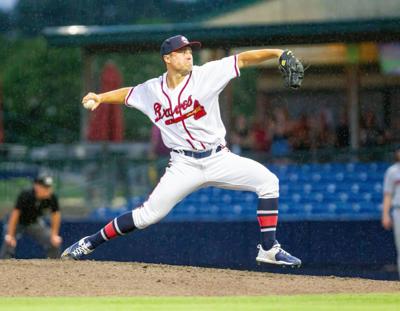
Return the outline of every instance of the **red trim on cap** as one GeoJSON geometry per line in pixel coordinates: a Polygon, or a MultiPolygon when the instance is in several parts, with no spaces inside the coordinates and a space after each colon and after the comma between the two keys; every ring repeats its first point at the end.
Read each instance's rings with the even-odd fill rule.
{"type": "Polygon", "coordinates": [[[129,107],[130,107],[128,104],[129,97],[130,97],[133,92],[134,88],[135,87],[132,87],[125,99],[125,105],[129,107]]]}

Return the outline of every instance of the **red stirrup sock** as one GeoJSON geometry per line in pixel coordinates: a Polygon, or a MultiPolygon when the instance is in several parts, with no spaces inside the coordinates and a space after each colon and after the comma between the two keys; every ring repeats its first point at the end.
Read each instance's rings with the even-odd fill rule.
{"type": "Polygon", "coordinates": [[[278,219],[278,198],[264,199],[260,198],[258,207],[257,212],[257,218],[260,226],[261,234],[261,243],[264,250],[268,250],[273,246],[276,239],[276,230],[278,219]]]}
{"type": "Polygon", "coordinates": [[[123,235],[132,231],[136,228],[133,220],[132,211],[119,216],[110,222],[97,233],[88,237],[88,241],[90,242],[92,250],[96,247],[105,242],[115,237],[123,235]]]}

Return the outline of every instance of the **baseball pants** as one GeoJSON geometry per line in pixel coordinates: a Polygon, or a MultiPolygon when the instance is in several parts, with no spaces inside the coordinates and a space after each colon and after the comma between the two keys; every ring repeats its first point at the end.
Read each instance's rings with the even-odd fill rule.
{"type": "Polygon", "coordinates": [[[133,210],[134,225],[139,229],[143,229],[150,225],[158,222],[168,214],[172,209],[178,203],[191,193],[201,188],[212,186],[227,189],[249,191],[257,193],[258,197],[265,199],[279,197],[279,181],[277,177],[264,166],[253,160],[239,156],[230,152],[226,147],[219,152],[214,153],[208,157],[200,159],[196,159],[179,153],[171,152],[171,157],[170,164],[166,169],[165,173],[145,203],[140,207],[133,210]]]}
{"type": "Polygon", "coordinates": [[[393,226],[394,238],[396,247],[397,255],[397,265],[399,276],[400,279],[400,208],[394,208],[392,213],[393,221],[393,226]]]}

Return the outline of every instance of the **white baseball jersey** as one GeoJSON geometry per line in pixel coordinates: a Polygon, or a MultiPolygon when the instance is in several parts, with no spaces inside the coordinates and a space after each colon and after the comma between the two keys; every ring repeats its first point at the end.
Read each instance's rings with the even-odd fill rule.
{"type": "Polygon", "coordinates": [[[160,128],[164,144],[171,149],[200,150],[208,150],[220,144],[226,145],[225,137],[226,131],[221,118],[218,98],[220,93],[231,79],[240,76],[236,55],[209,62],[201,66],[193,66],[192,70],[176,88],[172,90],[168,88],[166,80],[167,72],[157,78],[151,79],[132,88],[125,99],[125,104],[129,107],[133,107],[138,109],[148,116],[155,125],[160,128]]]}
{"type": "Polygon", "coordinates": [[[384,181],[384,193],[390,193],[392,196],[392,205],[398,207],[400,207],[400,163],[396,163],[388,168],[385,174],[384,181]]]}
{"type": "Polygon", "coordinates": [[[264,166],[257,162],[234,154],[225,147],[217,153],[215,147],[221,144],[225,145],[225,137],[226,131],[221,119],[218,96],[230,80],[240,75],[236,56],[231,56],[215,61],[209,62],[201,66],[194,66],[192,72],[173,90],[168,89],[166,81],[166,72],[158,78],[149,80],[131,89],[126,98],[125,102],[127,106],[137,108],[147,115],[155,125],[160,128],[163,140],[166,146],[172,149],[178,149],[199,151],[211,149],[215,151],[205,158],[198,159],[179,153],[171,152],[170,163],[161,179],[147,200],[139,207],[132,211],[135,227],[141,229],[157,222],[167,215],[176,204],[189,194],[202,187],[211,186],[221,187],[226,189],[252,191],[256,193],[261,198],[277,198],[279,194],[279,179],[264,166]]]}

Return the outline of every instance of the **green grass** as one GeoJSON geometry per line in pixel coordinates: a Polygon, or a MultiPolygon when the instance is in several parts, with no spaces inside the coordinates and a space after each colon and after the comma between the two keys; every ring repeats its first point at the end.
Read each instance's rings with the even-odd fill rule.
{"type": "Polygon", "coordinates": [[[12,179],[0,180],[0,198],[1,202],[6,201],[10,201],[14,202],[19,192],[23,189],[29,187],[32,183],[31,181],[26,178],[14,178],[12,179]]]}
{"type": "Polygon", "coordinates": [[[247,311],[258,310],[277,310],[282,311],[291,310],[308,311],[315,310],[366,311],[375,310],[396,311],[400,310],[400,294],[394,294],[326,295],[273,296],[253,297],[87,297],[77,298],[73,297],[29,298],[15,297],[17,298],[0,298],[0,310],[15,311],[34,311],[38,310],[43,311],[56,311],[60,310],[73,311],[86,311],[90,310],[103,311],[142,310],[151,311],[155,310],[178,311],[188,310],[193,311],[204,311],[208,310],[219,311],[230,311],[243,310],[247,311]]]}

